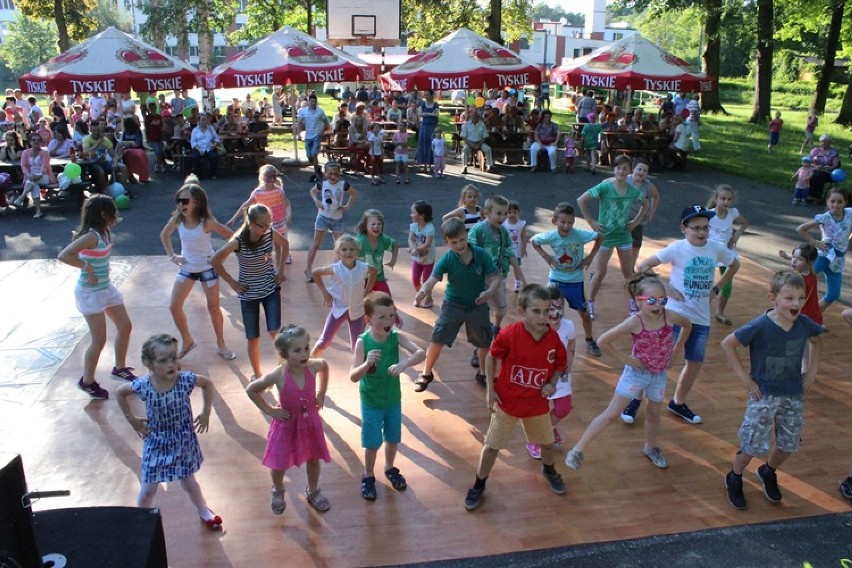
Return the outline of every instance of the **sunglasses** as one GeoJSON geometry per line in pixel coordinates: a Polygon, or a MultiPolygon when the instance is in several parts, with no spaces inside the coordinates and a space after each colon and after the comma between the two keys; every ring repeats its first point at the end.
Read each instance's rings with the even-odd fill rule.
{"type": "Polygon", "coordinates": [[[183,205],[187,205],[191,202],[191,198],[175,198],[175,203],[178,204],[183,205]]]}
{"type": "Polygon", "coordinates": [[[658,302],[660,306],[665,306],[668,301],[668,296],[658,296],[660,297],[652,296],[635,296],[635,300],[645,301],[651,306],[656,305],[658,302]]]}

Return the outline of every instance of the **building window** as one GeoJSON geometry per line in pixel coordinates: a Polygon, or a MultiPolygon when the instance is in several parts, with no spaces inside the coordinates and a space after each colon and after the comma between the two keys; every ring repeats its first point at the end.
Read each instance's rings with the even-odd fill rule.
{"type": "Polygon", "coordinates": [[[587,55],[591,53],[593,50],[593,48],[590,48],[586,47],[588,48],[583,48],[583,55],[587,55]]]}
{"type": "Polygon", "coordinates": [[[576,59],[580,57],[581,57],[581,50],[578,48],[574,48],[573,51],[573,58],[576,59]]]}
{"type": "Polygon", "coordinates": [[[520,41],[520,49],[522,50],[526,50],[530,49],[528,37],[521,37],[519,41],[520,41]]]}
{"type": "Polygon", "coordinates": [[[0,9],[11,10],[15,10],[15,7],[14,0],[0,0],[0,9]]]}
{"type": "Polygon", "coordinates": [[[165,50],[167,54],[174,57],[178,55],[178,49],[176,45],[165,45],[165,50]]]}
{"type": "Polygon", "coordinates": [[[194,46],[190,46],[189,53],[190,57],[198,57],[198,46],[196,45],[194,46]]]}
{"type": "Polygon", "coordinates": [[[614,32],[613,35],[613,41],[617,41],[623,38],[624,36],[625,35],[621,32],[614,32]]]}

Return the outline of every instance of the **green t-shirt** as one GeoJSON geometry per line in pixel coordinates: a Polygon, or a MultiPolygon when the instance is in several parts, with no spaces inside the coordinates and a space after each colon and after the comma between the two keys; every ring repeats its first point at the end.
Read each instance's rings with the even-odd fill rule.
{"type": "Polygon", "coordinates": [[[359,259],[363,260],[376,269],[376,276],[375,281],[380,282],[386,280],[383,269],[384,265],[383,260],[385,251],[392,251],[396,245],[396,241],[383,233],[379,236],[376,248],[372,248],[366,234],[359,234],[356,238],[359,245],[360,252],[359,259]]]}
{"type": "Polygon", "coordinates": [[[487,277],[496,273],[497,269],[489,254],[482,248],[475,246],[470,246],[473,256],[469,264],[464,264],[457,253],[451,250],[445,253],[434,266],[432,274],[436,279],[441,280],[444,274],[447,274],[447,285],[445,289],[445,300],[450,301],[465,307],[473,307],[480,294],[487,289],[486,282],[487,277]]]}
{"type": "Polygon", "coordinates": [[[627,226],[631,219],[630,214],[635,201],[642,202],[645,198],[641,191],[629,183],[625,192],[622,196],[616,191],[615,184],[609,180],[605,180],[589,190],[589,195],[599,201],[599,211],[598,220],[603,238],[602,246],[616,246],[633,242],[627,226]]]}
{"type": "Polygon", "coordinates": [[[381,358],[376,364],[375,372],[366,374],[360,381],[359,388],[362,403],[367,406],[378,409],[388,409],[401,402],[401,390],[399,376],[390,375],[387,370],[391,366],[399,363],[399,343],[396,329],[392,329],[387,340],[379,344],[372,336],[369,330],[360,335],[364,348],[365,355],[373,350],[381,350],[381,358]]]}
{"type": "Polygon", "coordinates": [[[593,149],[597,147],[599,137],[603,128],[600,123],[588,123],[583,126],[582,132],[582,136],[584,140],[584,148],[588,150],[593,149]]]}
{"type": "Polygon", "coordinates": [[[478,223],[471,228],[468,235],[468,242],[472,245],[480,247],[486,250],[489,254],[503,277],[507,277],[510,267],[510,255],[515,256],[511,244],[511,237],[507,229],[504,226],[494,227],[486,220],[478,223]]]}

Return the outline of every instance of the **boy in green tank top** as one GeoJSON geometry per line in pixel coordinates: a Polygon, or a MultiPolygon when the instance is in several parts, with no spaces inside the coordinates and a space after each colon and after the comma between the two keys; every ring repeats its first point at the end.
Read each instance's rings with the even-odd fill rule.
{"type": "Polygon", "coordinates": [[[361,494],[364,499],[375,500],[376,494],[374,468],[379,448],[385,442],[385,475],[395,490],[401,491],[407,488],[407,482],[394,463],[401,437],[401,392],[399,376],[406,368],[421,363],[425,358],[425,351],[394,329],[396,310],[391,296],[383,292],[373,292],[364,299],[367,330],[357,339],[353,364],[350,370],[350,380],[359,384],[362,419],[362,446],[365,450],[365,469],[361,484],[361,494]],[[409,357],[400,361],[399,351],[400,346],[410,353],[409,357]]]}

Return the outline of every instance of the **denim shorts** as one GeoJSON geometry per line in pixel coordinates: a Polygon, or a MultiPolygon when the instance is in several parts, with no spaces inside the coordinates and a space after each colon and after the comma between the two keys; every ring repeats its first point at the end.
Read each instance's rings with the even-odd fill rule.
{"type": "Polygon", "coordinates": [[[314,138],[305,138],[304,143],[305,151],[308,158],[317,156],[319,154],[320,148],[321,137],[316,137],[314,138]]]}
{"type": "Polygon", "coordinates": [[[573,309],[579,312],[586,312],[586,301],[584,293],[584,282],[561,282],[550,280],[551,283],[556,285],[563,296],[569,308],[573,309]]]}
{"type": "Polygon", "coordinates": [[[343,222],[342,218],[338,219],[332,219],[321,214],[318,214],[315,221],[315,231],[324,232],[341,233],[343,230],[343,222]]]}
{"type": "Polygon", "coordinates": [[[478,348],[485,348],[489,347],[493,338],[493,332],[489,316],[489,306],[485,304],[475,305],[471,307],[467,307],[445,300],[442,305],[440,314],[432,332],[431,342],[445,345],[451,347],[456,338],[461,325],[465,324],[466,333],[469,342],[478,348]]]}
{"type": "Polygon", "coordinates": [[[804,401],[802,396],[784,396],[762,395],[761,399],[748,401],[743,421],[738,434],[741,441],[741,451],[746,454],[754,456],[760,456],[769,452],[771,433],[775,431],[775,444],[779,450],[790,453],[795,452],[799,449],[800,439],[803,423],[803,413],[804,401]]]}
{"type": "Polygon", "coordinates": [[[212,268],[199,272],[189,272],[182,269],[179,270],[177,279],[180,281],[190,280],[205,283],[218,280],[218,276],[213,268],[212,268]]]}
{"type": "Polygon", "coordinates": [[[622,374],[616,386],[615,393],[619,395],[632,399],[641,399],[642,392],[644,391],[649,401],[658,403],[662,402],[664,398],[667,379],[667,371],[662,371],[658,373],[654,373],[646,369],[639,369],[629,366],[625,366],[622,374]]]}
{"type": "MultiPolygon", "coordinates": [[[[691,332],[686,342],[684,349],[684,357],[686,361],[704,362],[706,346],[709,336],[710,330],[710,326],[697,324],[693,324],[691,332]]],[[[675,324],[673,327],[673,342],[677,342],[681,328],[675,324]]]]}
{"type": "Polygon", "coordinates": [[[361,402],[362,422],[361,442],[364,449],[376,449],[380,447],[382,442],[398,444],[401,440],[401,402],[389,408],[383,409],[371,407],[361,402]]]}
{"type": "Polygon", "coordinates": [[[263,306],[267,327],[267,331],[273,332],[281,328],[281,308],[280,287],[264,298],[252,300],[240,300],[241,311],[245,330],[245,335],[248,340],[257,339],[260,335],[259,321],[260,315],[260,307],[263,306]]]}

